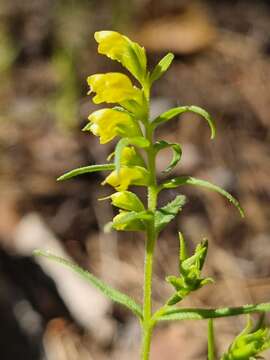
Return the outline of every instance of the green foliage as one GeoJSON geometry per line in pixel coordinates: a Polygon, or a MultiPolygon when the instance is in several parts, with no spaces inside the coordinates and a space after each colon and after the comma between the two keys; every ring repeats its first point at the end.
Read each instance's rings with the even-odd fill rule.
{"type": "Polygon", "coordinates": [[[163,123],[164,123],[181,114],[187,112],[192,112],[197,114],[207,121],[211,131],[211,138],[212,140],[215,136],[216,132],[216,128],[215,123],[213,119],[208,112],[201,108],[197,106],[191,105],[193,106],[185,106],[173,108],[165,112],[152,121],[152,126],[156,128],[158,126],[163,123]]]}
{"type": "Polygon", "coordinates": [[[270,329],[263,326],[258,329],[254,329],[252,321],[250,317],[248,317],[247,324],[243,331],[236,337],[230,346],[227,352],[222,356],[221,360],[253,360],[261,358],[260,355],[261,353],[270,348],[270,329]]]}
{"type": "Polygon", "coordinates": [[[171,179],[167,181],[162,184],[162,188],[167,189],[177,188],[178,187],[182,185],[193,185],[207,188],[210,190],[217,192],[222,195],[230,201],[238,210],[241,216],[244,217],[244,212],[242,208],[239,203],[233,196],[223,189],[207,181],[199,179],[189,176],[181,176],[183,177],[179,177],[171,179]]]}
{"type": "Polygon", "coordinates": [[[88,173],[103,171],[107,171],[114,170],[115,168],[115,164],[101,164],[97,165],[93,165],[81,167],[70,171],[65,174],[64,174],[57,179],[57,181],[61,181],[70,179],[79,175],[80,175],[88,173]]]}
{"type": "Polygon", "coordinates": [[[153,71],[150,76],[150,83],[152,84],[156,81],[167,71],[171,64],[174,58],[174,54],[173,53],[169,53],[164,57],[163,57],[155,67],[153,71]]]}
{"type": "Polygon", "coordinates": [[[208,244],[207,240],[202,241],[196,248],[194,255],[189,257],[187,252],[186,247],[185,241],[183,235],[179,233],[180,246],[179,267],[180,277],[172,276],[168,276],[165,280],[173,286],[176,291],[167,302],[168,305],[174,305],[179,302],[188,295],[192,292],[200,288],[205,285],[213,282],[212,278],[201,278],[201,273],[205,260],[207,253],[208,248],[208,244]]]}
{"type": "Polygon", "coordinates": [[[264,303],[256,305],[245,305],[238,307],[230,307],[213,309],[193,308],[178,308],[171,306],[166,308],[161,312],[157,311],[154,317],[157,321],[166,321],[197,320],[201,320],[221,318],[234,316],[255,313],[263,313],[270,312],[270,303],[264,303]]]}
{"type": "Polygon", "coordinates": [[[181,159],[182,153],[182,149],[179,143],[170,143],[163,140],[159,140],[161,141],[157,141],[154,145],[154,149],[156,153],[156,154],[161,150],[167,148],[171,148],[173,152],[173,157],[169,165],[163,172],[164,173],[170,172],[178,163],[181,159]]]}
{"type": "MultiPolygon", "coordinates": [[[[92,101],[96,104],[104,103],[108,106],[97,110],[89,115],[87,124],[83,130],[97,136],[102,145],[117,138],[118,141],[113,152],[107,159],[107,164],[85,166],[68,172],[57,179],[68,180],[78,175],[102,171],[110,171],[101,185],[109,185],[116,191],[100,200],[110,199],[113,206],[120,210],[107,227],[119,231],[140,231],[145,233],[145,251],[143,297],[143,305],[141,306],[128,296],[110,287],[90,273],[82,269],[69,261],[43,251],[36,251],[36,255],[44,256],[70,268],[79,274],[112,300],[128,308],[139,318],[142,329],[142,337],[141,360],[149,360],[152,331],[155,325],[161,321],[196,319],[210,319],[208,331],[208,360],[214,360],[214,329],[212,319],[222,317],[270,311],[270,304],[246,305],[235,308],[207,309],[191,309],[179,308],[174,306],[191,293],[212,282],[211,278],[201,276],[208,249],[208,243],[205,239],[196,248],[193,254],[189,256],[184,238],[180,232],[179,274],[169,276],[165,279],[173,286],[174,292],[168,301],[154,313],[152,307],[152,288],[153,256],[158,235],[181,211],[187,199],[181,194],[164,206],[158,209],[158,196],[161,190],[173,189],[183,185],[195,185],[217,192],[226,198],[244,215],[243,210],[237,200],[225,190],[207,181],[188,176],[180,176],[159,183],[157,177],[156,162],[159,151],[167,148],[172,150],[172,160],[163,172],[167,173],[179,164],[182,154],[181,145],[154,138],[156,128],[177,116],[187,112],[195,113],[206,121],[211,131],[211,139],[215,137],[216,129],[214,121],[207,111],[195,105],[176,107],[168,110],[152,120],[149,118],[151,86],[169,69],[174,56],[170,52],[158,63],[151,73],[147,68],[147,60],[144,48],[123,35],[113,31],[100,31],[95,34],[99,53],[119,62],[137,79],[139,85],[135,86],[132,81],[126,74],[115,72],[91,75],[86,79],[90,88],[88,94],[93,96],[92,101]],[[130,186],[140,186],[147,188],[147,205],[131,190],[130,186]],[[114,163],[110,162],[114,156],[114,163]]],[[[249,323],[247,327],[233,342],[227,353],[223,355],[222,360],[246,360],[254,358],[262,351],[269,347],[270,342],[268,330],[264,328],[252,330],[249,323]]]]}
{"type": "Polygon", "coordinates": [[[171,222],[182,209],[185,204],[186,200],[186,197],[182,195],[178,195],[175,199],[163,207],[155,211],[155,228],[157,233],[158,233],[170,222],[171,222]]]}
{"type": "Polygon", "coordinates": [[[107,297],[113,301],[122,305],[123,305],[129,309],[138,317],[142,320],[142,310],[140,306],[132,299],[128,296],[112,288],[96,277],[94,275],[78,266],[78,265],[71,262],[66,259],[53,255],[46,251],[40,250],[35,250],[33,255],[44,257],[70,268],[93,286],[103,293],[107,297]]]}

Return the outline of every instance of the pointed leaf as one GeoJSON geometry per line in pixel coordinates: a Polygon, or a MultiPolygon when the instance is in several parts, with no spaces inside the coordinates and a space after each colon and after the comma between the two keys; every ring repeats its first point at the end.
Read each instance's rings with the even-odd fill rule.
{"type": "Polygon", "coordinates": [[[174,54],[173,53],[169,53],[163,57],[155,67],[153,71],[150,76],[150,80],[151,84],[155,81],[159,79],[168,69],[172,62],[174,58],[174,54]]]}
{"type": "Polygon", "coordinates": [[[239,307],[208,309],[199,308],[195,309],[189,308],[178,308],[174,307],[168,308],[155,318],[160,321],[185,320],[219,318],[232,316],[236,316],[246,314],[259,312],[260,313],[266,312],[270,312],[270,303],[261,303],[263,304],[246,305],[239,307]]]}
{"type": "Polygon", "coordinates": [[[163,172],[164,173],[166,173],[172,170],[177,164],[180,160],[182,155],[182,150],[180,145],[176,143],[170,143],[163,140],[157,142],[154,144],[154,148],[156,152],[156,153],[161,150],[167,148],[172,148],[173,153],[173,157],[169,165],[163,172]]]}
{"type": "Polygon", "coordinates": [[[185,106],[173,108],[165,112],[153,120],[152,124],[155,128],[156,127],[161,124],[170,120],[174,117],[183,113],[188,112],[192,112],[197,114],[201,116],[207,121],[211,131],[211,138],[212,140],[215,136],[216,130],[215,123],[213,119],[208,112],[201,108],[197,106],[192,105],[190,106],[185,106]]]}
{"type": "Polygon", "coordinates": [[[186,197],[182,195],[178,195],[175,199],[163,207],[159,209],[155,212],[155,227],[157,232],[159,232],[171,221],[172,221],[184,205],[186,201],[186,197]]]}
{"type": "Polygon", "coordinates": [[[170,180],[169,180],[162,184],[162,188],[166,188],[168,189],[175,188],[182,185],[194,185],[204,187],[209,189],[210,190],[217,192],[228,199],[238,210],[242,218],[243,216],[244,218],[244,212],[240,204],[237,199],[236,199],[229,193],[223,189],[207,181],[196,178],[189,176],[183,176],[181,177],[174,178],[170,180]]]}
{"type": "Polygon", "coordinates": [[[106,164],[92,165],[79,168],[77,168],[68,172],[57,178],[57,181],[61,181],[70,179],[76,176],[88,173],[96,172],[101,171],[110,171],[115,169],[115,164],[111,163],[112,164],[106,164]]]}
{"type": "Polygon", "coordinates": [[[47,251],[41,250],[35,250],[33,254],[37,256],[44,257],[63,265],[71,269],[78,274],[96,288],[113,301],[122,305],[126,307],[134,313],[137,317],[141,319],[143,318],[141,306],[136,303],[133,299],[117,290],[114,289],[99,279],[89,272],[83,269],[76,264],[70,261],[58,256],[52,254],[47,251]]]}
{"type": "Polygon", "coordinates": [[[181,272],[181,263],[188,258],[188,254],[186,246],[186,243],[182,233],[180,231],[179,234],[179,241],[180,245],[179,250],[179,269],[181,272]]]}

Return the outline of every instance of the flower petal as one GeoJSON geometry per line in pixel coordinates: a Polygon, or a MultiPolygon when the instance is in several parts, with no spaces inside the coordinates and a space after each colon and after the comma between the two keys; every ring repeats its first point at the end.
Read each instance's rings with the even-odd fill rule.
{"type": "Polygon", "coordinates": [[[94,36],[99,45],[98,50],[99,53],[107,56],[113,60],[117,60],[119,62],[131,72],[137,80],[142,81],[144,80],[146,73],[146,62],[147,64],[146,56],[144,48],[140,46],[135,42],[117,32],[113,31],[100,31],[96,32],[94,36]]]}
{"type": "Polygon", "coordinates": [[[97,104],[104,102],[111,103],[121,103],[125,101],[134,100],[132,101],[140,102],[141,96],[141,91],[133,85],[129,78],[125,74],[114,72],[103,74],[98,74],[92,75],[87,78],[87,81],[90,87],[90,93],[95,92],[96,94],[93,99],[93,102],[97,104]]]}
{"type": "Polygon", "coordinates": [[[84,130],[89,130],[95,135],[100,137],[100,143],[103,144],[111,141],[114,137],[118,136],[127,137],[125,136],[134,137],[140,135],[140,130],[137,123],[132,118],[129,114],[125,112],[112,109],[101,109],[96,111],[89,115],[90,124],[87,124],[84,130]]]}
{"type": "Polygon", "coordinates": [[[145,186],[147,186],[148,182],[149,175],[147,170],[145,168],[138,166],[134,166],[130,167],[126,166],[122,166],[118,175],[116,171],[114,171],[108,176],[106,178],[102,184],[103,185],[107,183],[113,187],[118,191],[123,191],[127,190],[130,185],[145,186]]]}

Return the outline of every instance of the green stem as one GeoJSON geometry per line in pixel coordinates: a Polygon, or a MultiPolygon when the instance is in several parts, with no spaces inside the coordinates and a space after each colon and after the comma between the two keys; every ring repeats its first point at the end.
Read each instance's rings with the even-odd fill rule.
{"type": "Polygon", "coordinates": [[[208,360],[215,360],[215,351],[214,336],[214,332],[213,319],[209,319],[208,322],[208,360]]]}
{"type": "MultiPolygon", "coordinates": [[[[153,257],[156,240],[156,233],[155,228],[154,219],[148,222],[147,229],[147,235],[145,249],[144,283],[144,290],[143,313],[143,321],[142,325],[143,331],[142,341],[141,358],[143,360],[149,360],[152,334],[153,329],[152,316],[152,283],[153,261],[153,257]]],[[[153,147],[153,131],[149,125],[146,128],[146,137],[149,141],[150,145],[147,152],[148,164],[148,168],[150,176],[149,184],[148,189],[148,210],[154,213],[156,209],[157,205],[157,195],[158,195],[156,179],[155,154],[153,147]]]]}

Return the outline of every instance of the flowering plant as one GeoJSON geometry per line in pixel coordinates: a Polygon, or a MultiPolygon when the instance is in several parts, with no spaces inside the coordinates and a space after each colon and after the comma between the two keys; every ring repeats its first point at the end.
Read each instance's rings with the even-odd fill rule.
{"type": "MultiPolygon", "coordinates": [[[[127,75],[116,72],[91,75],[87,80],[90,87],[89,95],[95,94],[92,101],[96,104],[105,103],[114,105],[97,110],[89,115],[89,123],[82,129],[99,137],[100,143],[105,144],[118,137],[114,152],[108,158],[110,162],[99,165],[92,165],[73,170],[61,176],[58,180],[66,180],[81,174],[103,171],[110,172],[102,184],[109,184],[116,192],[107,197],[119,211],[109,224],[110,228],[119,231],[139,231],[145,233],[145,247],[144,292],[142,306],[128,296],[112,288],[89,272],[66,260],[38,249],[35,254],[47,257],[72,268],[112,300],[123,305],[133,312],[141,324],[142,334],[141,359],[146,360],[150,358],[150,348],[153,329],[161,321],[192,319],[208,319],[208,360],[215,360],[213,318],[270,311],[270,304],[246,305],[237,308],[203,309],[188,309],[177,306],[187,295],[214,281],[209,277],[202,277],[201,273],[207,256],[208,243],[205,239],[198,245],[192,255],[188,254],[183,234],[179,234],[180,245],[179,266],[179,275],[167,276],[166,281],[172,285],[173,293],[160,309],[153,312],[152,303],[152,280],[153,258],[157,238],[166,225],[170,222],[181,212],[186,200],[185,196],[179,195],[171,202],[160,208],[158,206],[158,197],[160,192],[167,189],[178,188],[184,185],[200,186],[219,193],[230,201],[238,210],[242,217],[244,214],[239,202],[225,190],[207,181],[189,176],[183,176],[171,178],[158,184],[156,168],[156,158],[159,152],[166,148],[172,149],[172,160],[164,172],[168,173],[181,161],[182,149],[180,144],[155,139],[155,131],[157,127],[183,113],[192,112],[202,117],[207,123],[210,129],[212,140],[215,136],[215,124],[208,112],[197,106],[184,106],[172,108],[152,120],[149,114],[151,86],[168,70],[175,56],[169,52],[156,66],[152,72],[148,70],[145,49],[125,36],[113,31],[101,31],[95,33],[99,53],[119,62],[132,74],[140,86],[135,86],[127,75]],[[147,188],[147,206],[135,193],[130,190],[130,186],[141,186],[147,188]]],[[[226,360],[256,359],[260,352],[270,347],[269,331],[262,326],[253,331],[250,320],[247,327],[235,340],[221,359],[226,360]]]]}

